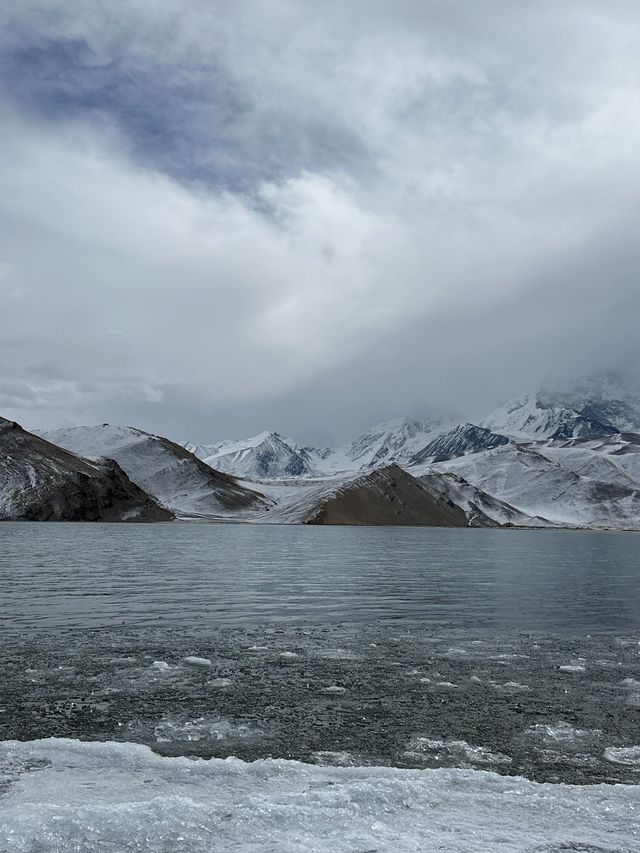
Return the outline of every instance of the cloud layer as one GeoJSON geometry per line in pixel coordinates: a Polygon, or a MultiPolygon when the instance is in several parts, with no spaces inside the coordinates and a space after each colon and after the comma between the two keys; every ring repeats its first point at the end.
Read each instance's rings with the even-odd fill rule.
{"type": "Polygon", "coordinates": [[[208,441],[273,427],[306,437],[340,437],[379,418],[443,406],[473,413],[558,366],[576,373],[637,361],[640,293],[636,218],[640,201],[639,10],[631,1],[515,4],[506,0],[319,3],[267,2],[211,3],[114,1],[104,7],[72,0],[9,0],[0,12],[3,140],[0,149],[0,412],[33,427],[104,420],[129,422],[176,436],[208,441]]]}

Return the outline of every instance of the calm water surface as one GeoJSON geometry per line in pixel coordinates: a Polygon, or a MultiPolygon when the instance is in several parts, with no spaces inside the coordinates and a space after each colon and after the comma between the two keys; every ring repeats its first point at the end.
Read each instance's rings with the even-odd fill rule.
{"type": "Polygon", "coordinates": [[[280,622],[334,623],[342,621],[399,620],[443,621],[451,624],[543,630],[611,630],[637,627],[640,621],[640,538],[637,534],[564,531],[518,531],[405,528],[342,528],[200,524],[130,525],[4,523],[0,525],[0,626],[21,629],[84,626],[175,624],[182,625],[223,625],[280,622]]]}
{"type": "Polygon", "coordinates": [[[640,535],[591,532],[292,527],[199,524],[131,525],[5,524],[0,525],[0,741],[60,737],[141,742],[166,755],[237,756],[249,760],[271,756],[322,763],[394,765],[404,767],[470,767],[554,782],[637,782],[640,777],[640,535]]]}

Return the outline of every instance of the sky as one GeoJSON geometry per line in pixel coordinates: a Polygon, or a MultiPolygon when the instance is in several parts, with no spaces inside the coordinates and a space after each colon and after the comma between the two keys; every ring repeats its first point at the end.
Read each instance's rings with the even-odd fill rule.
{"type": "Polygon", "coordinates": [[[640,5],[634,0],[311,0],[108,0],[3,0],[0,16],[0,412],[31,429],[93,423],[130,424],[178,439],[210,442],[274,429],[306,442],[342,441],[382,419],[443,411],[477,419],[553,370],[579,375],[636,363],[640,356],[640,239],[640,5]]]}

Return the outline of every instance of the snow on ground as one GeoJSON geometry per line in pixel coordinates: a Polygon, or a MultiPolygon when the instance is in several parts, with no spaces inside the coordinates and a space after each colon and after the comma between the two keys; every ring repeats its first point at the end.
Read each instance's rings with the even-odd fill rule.
{"type": "Polygon", "coordinates": [[[613,463],[604,458],[597,458],[592,450],[582,450],[577,447],[565,451],[537,444],[513,444],[432,465],[430,471],[453,475],[531,517],[538,516],[555,524],[578,527],[582,526],[636,529],[640,527],[640,486],[622,471],[617,479],[611,472],[613,463]]]}
{"type": "MultiPolygon", "coordinates": [[[[0,842],[5,853],[90,850],[95,851],[225,851],[294,853],[371,851],[401,853],[424,851],[549,851],[630,851],[640,849],[640,804],[637,787],[621,785],[572,786],[534,783],[519,777],[503,777],[490,772],[456,769],[414,770],[374,767],[316,766],[278,759],[245,763],[237,759],[196,760],[160,757],[141,745],[49,739],[23,743],[14,741],[0,743],[0,842]]],[[[610,755],[615,760],[635,760],[635,755],[610,755]]]]}
{"type": "Polygon", "coordinates": [[[581,445],[572,447],[558,446],[554,443],[550,446],[542,446],[537,449],[539,453],[548,459],[560,465],[566,470],[587,478],[601,482],[624,486],[634,489],[640,489],[640,447],[635,454],[628,453],[617,456],[581,445]]]}
{"type": "Polygon", "coordinates": [[[253,520],[263,523],[279,523],[292,524],[301,523],[312,514],[322,500],[336,493],[342,485],[353,478],[348,476],[309,479],[303,478],[295,478],[279,480],[239,481],[242,486],[254,489],[274,501],[275,505],[266,511],[259,509],[253,514],[253,520]]]}

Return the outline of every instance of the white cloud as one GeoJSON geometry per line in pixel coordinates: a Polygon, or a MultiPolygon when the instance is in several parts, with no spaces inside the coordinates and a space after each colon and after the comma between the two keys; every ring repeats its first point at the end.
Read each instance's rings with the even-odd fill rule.
{"type": "MultiPolygon", "coordinates": [[[[430,395],[460,404],[477,397],[481,371],[469,376],[469,358],[483,365],[493,392],[506,359],[522,367],[537,360],[541,373],[560,358],[579,364],[638,355],[626,321],[640,306],[635,225],[640,193],[640,109],[638,105],[640,12],[625,2],[510,3],[434,2],[299,4],[282,0],[203,8],[197,3],[112,3],[110,10],[59,0],[55,17],[37,2],[14,4],[12,29],[87,43],[94,63],[123,68],[142,108],[153,113],[158,86],[169,88],[183,127],[165,127],[198,159],[189,178],[188,162],[164,168],[179,147],[162,149],[164,137],[148,131],[148,155],[130,144],[136,102],[124,99],[117,109],[109,99],[48,117],[43,106],[6,105],[0,171],[0,263],[0,336],[4,379],[14,389],[0,398],[9,415],[48,420],[102,418],[110,406],[120,417],[139,416],[138,403],[153,403],[159,430],[176,391],[218,413],[252,405],[252,419],[281,399],[285,412],[295,410],[295,395],[343,373],[345,405],[367,410],[375,395],[362,364],[377,363],[391,404],[419,408],[430,395]],[[201,179],[218,168],[220,180],[201,179]]],[[[245,432],[265,426],[252,421],[245,432]]]]}

